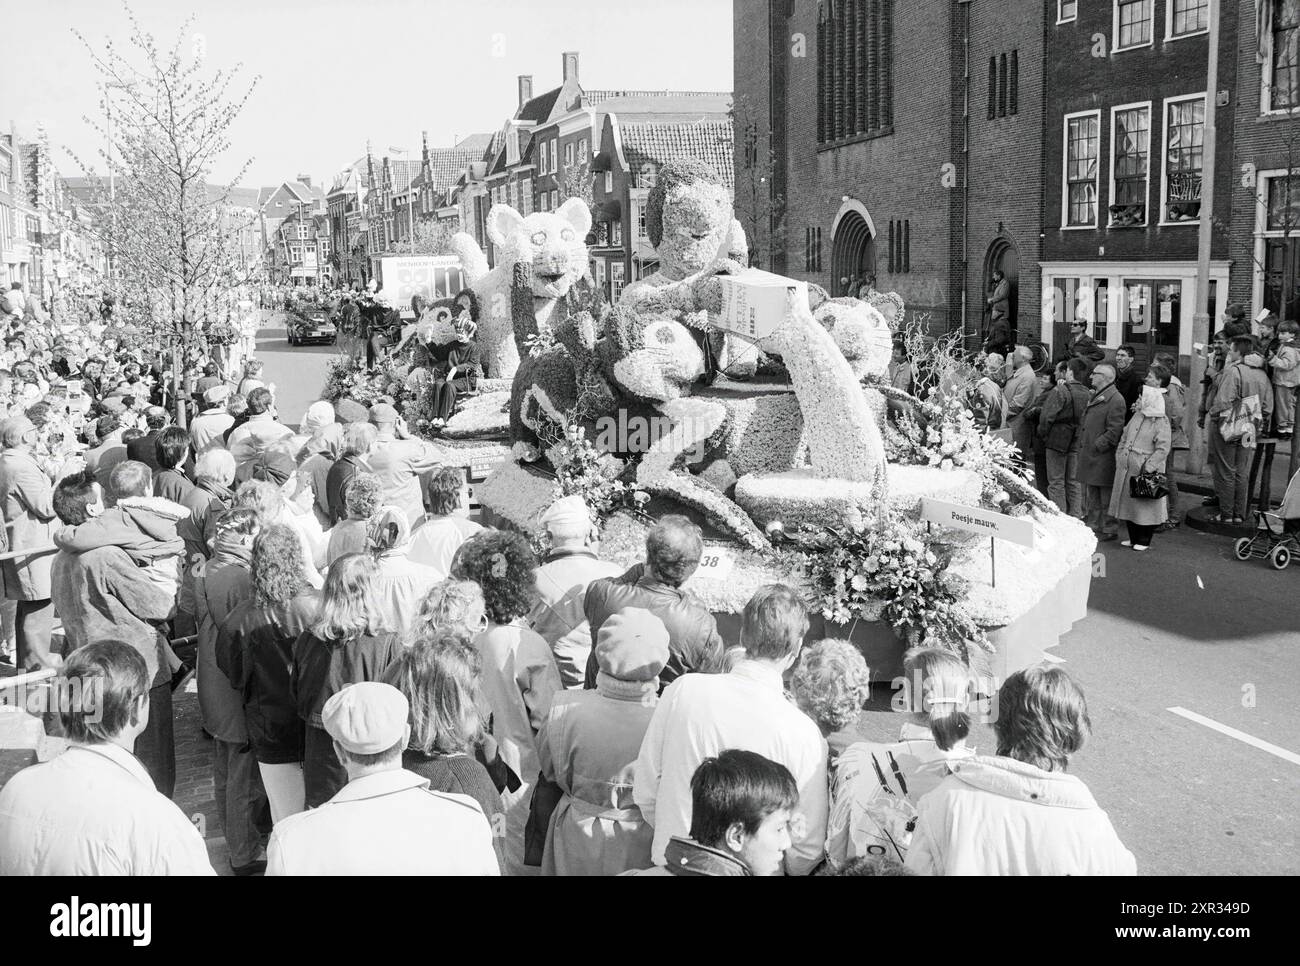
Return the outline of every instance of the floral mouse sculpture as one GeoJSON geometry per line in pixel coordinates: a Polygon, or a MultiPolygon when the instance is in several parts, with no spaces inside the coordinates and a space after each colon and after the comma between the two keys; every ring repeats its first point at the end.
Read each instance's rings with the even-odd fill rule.
{"type": "Polygon", "coordinates": [[[591,227],[591,211],[583,200],[571,197],[552,212],[535,212],[525,217],[509,205],[494,204],[487,217],[487,234],[497,250],[497,266],[489,271],[486,257],[474,239],[464,232],[454,235],[451,246],[460,259],[465,278],[482,304],[477,337],[488,377],[511,379],[519,365],[520,349],[515,336],[521,291],[525,305],[531,300],[533,331],[547,331],[556,315],[556,308],[588,273],[588,251],[584,240],[591,227]]]}

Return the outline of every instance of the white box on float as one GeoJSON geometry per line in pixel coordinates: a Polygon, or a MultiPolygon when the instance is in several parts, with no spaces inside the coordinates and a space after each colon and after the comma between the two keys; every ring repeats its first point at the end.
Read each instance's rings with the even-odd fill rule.
{"type": "Polygon", "coordinates": [[[757,269],[748,269],[738,274],[717,276],[722,292],[722,305],[719,317],[714,322],[719,328],[752,340],[760,340],[772,334],[786,319],[789,294],[794,291],[807,301],[807,283],[757,269]]]}

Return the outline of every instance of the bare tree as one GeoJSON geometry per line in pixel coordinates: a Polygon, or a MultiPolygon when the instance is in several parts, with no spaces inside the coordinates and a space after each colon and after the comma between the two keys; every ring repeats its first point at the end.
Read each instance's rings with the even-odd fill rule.
{"type": "Polygon", "coordinates": [[[441,255],[450,253],[450,241],[457,229],[450,223],[433,219],[426,219],[416,222],[414,236],[411,240],[395,242],[395,253],[417,255],[441,255]]]}
{"type": "Polygon", "coordinates": [[[213,186],[208,180],[213,163],[230,149],[230,132],[258,81],[255,77],[242,92],[234,90],[241,69],[208,71],[205,66],[206,52],[200,35],[195,34],[188,57],[184,48],[194,20],[186,20],[169,50],[163,50],[124,3],[131,30],[128,50],[122,51],[109,40],[98,50],[77,29],[72,31],[84,45],[97,72],[105,117],[112,111],[112,124],[85,118],[108,145],[99,153],[110,174],[110,190],[102,195],[102,223],[118,289],[132,294],[123,302],[134,309],[136,323],[171,353],[176,416],[183,426],[185,416],[179,393],[183,360],[206,344],[205,330],[227,322],[235,289],[252,281],[252,270],[239,259],[239,236],[253,221],[231,202],[231,187],[241,182],[252,160],[246,161],[228,187],[213,186]]]}

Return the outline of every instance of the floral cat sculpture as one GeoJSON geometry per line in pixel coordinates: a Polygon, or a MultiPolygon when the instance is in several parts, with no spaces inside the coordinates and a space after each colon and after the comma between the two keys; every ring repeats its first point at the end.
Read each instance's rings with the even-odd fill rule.
{"type": "Polygon", "coordinates": [[[552,212],[535,212],[525,217],[509,205],[494,204],[487,217],[487,233],[497,252],[497,265],[489,271],[486,257],[472,236],[460,232],[452,238],[452,248],[461,260],[462,271],[481,302],[478,338],[487,375],[494,378],[512,379],[519,364],[520,350],[516,337],[519,291],[522,287],[525,302],[531,299],[533,331],[547,331],[557,316],[556,308],[588,273],[588,253],[585,238],[591,227],[591,211],[583,200],[571,197],[552,212]]]}

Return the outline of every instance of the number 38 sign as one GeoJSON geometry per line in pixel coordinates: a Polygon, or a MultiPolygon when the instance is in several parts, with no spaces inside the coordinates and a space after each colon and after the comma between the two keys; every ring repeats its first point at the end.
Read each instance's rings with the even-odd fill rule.
{"type": "Polygon", "coordinates": [[[734,564],[734,560],[730,551],[723,548],[706,546],[700,564],[691,580],[725,581],[730,575],[734,564]]]}

